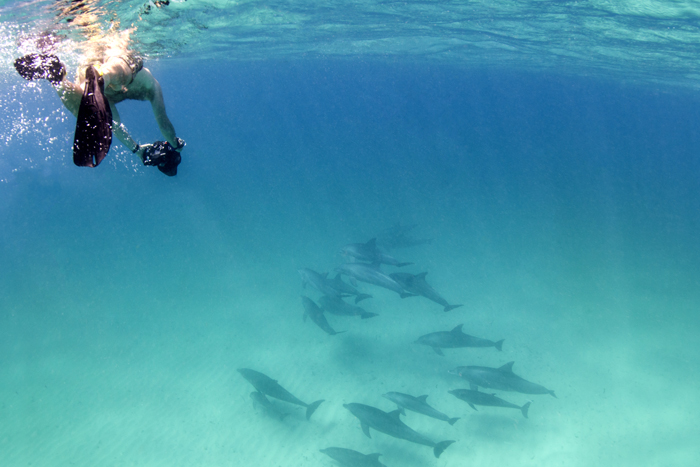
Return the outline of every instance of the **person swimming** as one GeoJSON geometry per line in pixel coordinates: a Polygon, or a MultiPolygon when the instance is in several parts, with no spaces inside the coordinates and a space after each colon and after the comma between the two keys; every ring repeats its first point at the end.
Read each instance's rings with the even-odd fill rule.
{"type": "Polygon", "coordinates": [[[79,166],[96,167],[105,157],[111,145],[112,135],[116,136],[122,144],[138,156],[145,165],[157,166],[162,173],[173,177],[181,160],[180,153],[185,145],[185,141],[176,136],[175,130],[167,115],[160,84],[143,64],[143,59],[133,54],[108,56],[101,62],[91,64],[78,70],[78,79],[74,82],[67,79],[66,67],[55,55],[43,54],[29,54],[14,61],[15,68],[22,77],[28,80],[46,79],[53,85],[65,107],[78,118],[73,148],[74,163],[79,166]],[[116,105],[125,100],[135,100],[150,101],[156,122],[166,141],[140,145],[134,141],[121,121],[116,105]]]}

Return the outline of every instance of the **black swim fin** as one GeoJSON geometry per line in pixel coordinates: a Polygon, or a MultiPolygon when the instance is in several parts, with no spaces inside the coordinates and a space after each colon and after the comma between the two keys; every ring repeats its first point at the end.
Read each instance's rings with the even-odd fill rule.
{"type": "Polygon", "coordinates": [[[86,71],[86,77],[85,86],[79,109],[73,147],[73,159],[76,166],[96,167],[106,156],[111,145],[112,137],[112,115],[109,103],[104,95],[104,81],[93,66],[89,66],[86,71]]]}
{"type": "Polygon", "coordinates": [[[14,61],[14,67],[21,76],[27,80],[48,79],[52,84],[57,85],[62,81],[66,74],[66,68],[55,55],[40,54],[32,53],[19,58],[14,61]]]}

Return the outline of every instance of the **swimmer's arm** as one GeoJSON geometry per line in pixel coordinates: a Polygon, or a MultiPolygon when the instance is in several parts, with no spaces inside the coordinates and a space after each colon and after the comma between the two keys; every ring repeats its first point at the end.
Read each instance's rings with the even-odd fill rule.
{"type": "MultiPolygon", "coordinates": [[[[138,145],[129,134],[124,124],[121,123],[120,116],[116,106],[110,102],[110,106],[112,114],[112,129],[113,135],[117,137],[124,146],[131,151],[134,152],[138,145]]],[[[141,160],[143,151],[136,151],[137,155],[141,160]]]]}
{"type": "MultiPolygon", "coordinates": [[[[150,100],[156,121],[162,134],[171,146],[177,147],[178,143],[175,130],[167,115],[161,87],[157,80],[148,73],[151,79],[149,80],[150,94],[150,100]]],[[[145,68],[142,72],[147,71],[145,68]]]]}
{"type": "Polygon", "coordinates": [[[63,105],[76,117],[77,117],[83,92],[79,86],[65,78],[64,77],[63,81],[54,87],[63,105]]]}

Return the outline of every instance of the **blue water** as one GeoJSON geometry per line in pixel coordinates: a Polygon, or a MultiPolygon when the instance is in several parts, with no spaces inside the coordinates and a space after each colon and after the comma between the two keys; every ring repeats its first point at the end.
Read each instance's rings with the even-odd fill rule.
{"type": "MultiPolygon", "coordinates": [[[[697,364],[700,199],[699,120],[700,97],[689,89],[592,77],[373,58],[311,59],[297,58],[254,61],[156,60],[146,63],[163,87],[168,113],[179,135],[187,141],[177,177],[167,178],[152,167],[143,167],[116,141],[106,161],[96,169],[74,167],[70,158],[74,119],[58,112],[61,103],[45,82],[33,88],[10,73],[1,121],[22,123],[25,133],[4,130],[0,180],[0,465],[269,466],[331,466],[333,462],[317,450],[333,445],[381,454],[386,466],[698,465],[697,364]],[[465,305],[450,312],[423,298],[404,298],[367,284],[359,287],[375,296],[361,305],[380,316],[367,320],[328,316],[333,327],[346,333],[330,337],[302,317],[301,294],[318,299],[316,290],[301,287],[297,268],[331,271],[344,260],[338,252],[346,243],[363,242],[396,223],[417,224],[415,236],[433,239],[431,244],[392,251],[414,273],[429,271],[428,280],[449,302],[465,305]],[[433,407],[461,420],[453,426],[409,412],[402,420],[433,440],[457,440],[436,460],[428,448],[373,432],[370,440],[342,404],[357,402],[394,410],[381,394],[392,390],[428,396],[433,407]],[[458,365],[499,366],[514,359],[516,374],[555,390],[558,397],[498,393],[518,405],[533,400],[527,421],[518,411],[483,407],[476,412],[446,392],[468,384],[446,372],[458,365]],[[235,370],[244,366],[267,373],[305,402],[326,398],[309,423],[299,407],[276,403],[288,416],[282,422],[256,411],[248,396],[252,388],[235,370]],[[492,349],[446,349],[444,358],[412,342],[420,335],[460,325],[471,335],[505,340],[503,353],[492,349]]],[[[147,102],[120,103],[121,119],[141,144],[161,138],[147,102]]]]}

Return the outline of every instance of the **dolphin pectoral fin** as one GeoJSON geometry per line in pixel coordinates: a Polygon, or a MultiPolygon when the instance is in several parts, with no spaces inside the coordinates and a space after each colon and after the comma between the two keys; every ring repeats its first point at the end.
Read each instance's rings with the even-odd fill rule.
{"type": "Polygon", "coordinates": [[[526,419],[528,418],[528,410],[531,404],[531,402],[528,402],[521,407],[521,412],[526,419]]]}
{"type": "Polygon", "coordinates": [[[464,305],[461,304],[458,304],[454,305],[448,305],[444,307],[444,312],[447,312],[460,307],[464,305]]]}
{"type": "Polygon", "coordinates": [[[432,347],[435,352],[436,353],[441,356],[444,356],[444,354],[441,349],[442,348],[436,347],[432,347]]]}
{"type": "Polygon", "coordinates": [[[478,411],[476,407],[473,403],[469,402],[468,405],[473,409],[476,411],[478,411]]]}
{"type": "Polygon", "coordinates": [[[443,451],[453,443],[456,442],[453,440],[449,440],[447,441],[443,441],[436,444],[433,450],[436,458],[439,458],[443,451]]]}
{"type": "Polygon", "coordinates": [[[318,400],[307,406],[306,415],[307,420],[309,420],[312,415],[318,407],[325,400],[318,400]]]}
{"type": "Polygon", "coordinates": [[[371,438],[370,431],[370,426],[363,422],[361,422],[361,427],[364,434],[369,438],[371,438]]]}
{"type": "Polygon", "coordinates": [[[451,418],[448,420],[447,420],[450,425],[455,425],[453,424],[461,418],[459,417],[454,417],[456,418],[451,418]]]}
{"type": "Polygon", "coordinates": [[[409,292],[404,292],[399,294],[402,299],[405,298],[413,297],[418,296],[417,294],[407,293],[409,292]]]}
{"type": "Polygon", "coordinates": [[[372,298],[372,296],[368,294],[357,294],[355,298],[355,304],[356,304],[363,300],[370,298],[372,298]]]}
{"type": "Polygon", "coordinates": [[[502,339],[496,342],[495,342],[494,346],[497,350],[502,351],[502,345],[504,341],[504,339],[502,339]]]}

